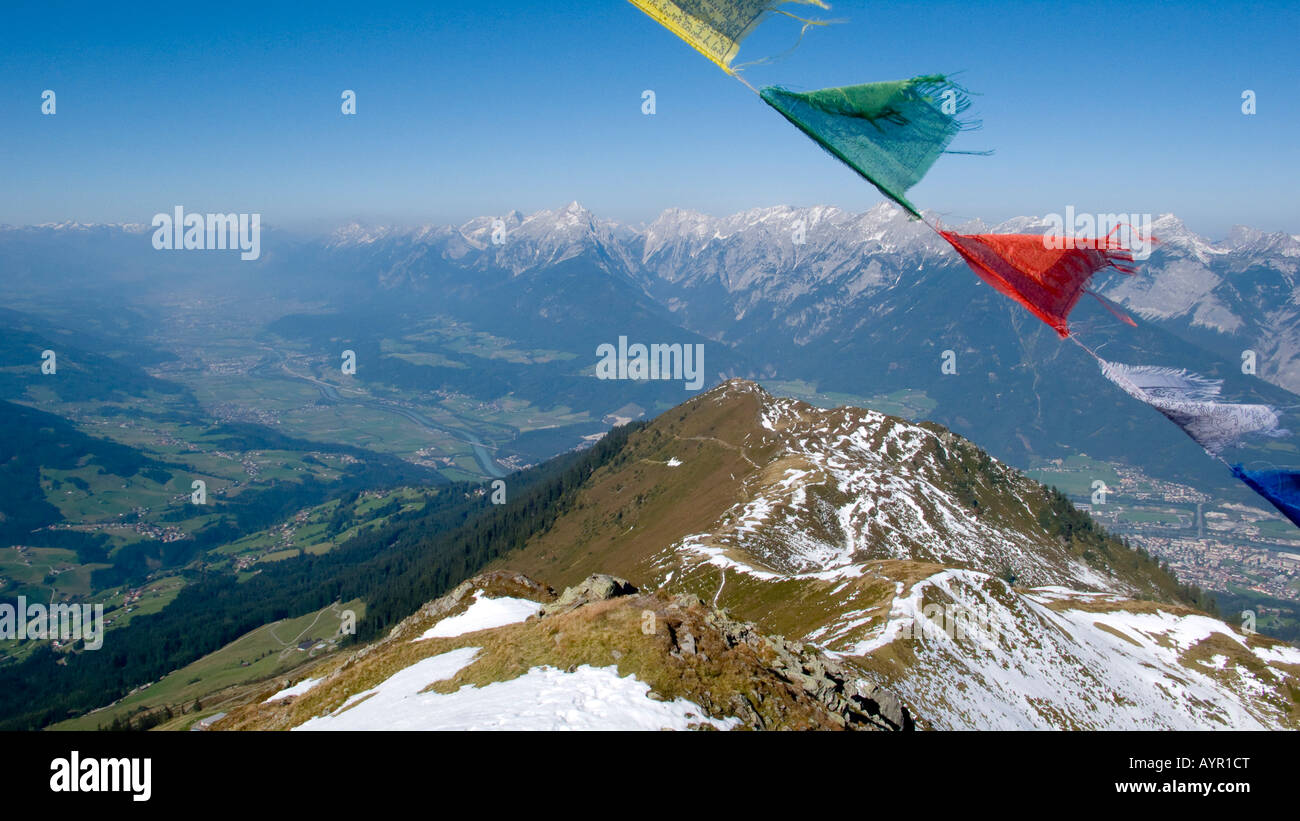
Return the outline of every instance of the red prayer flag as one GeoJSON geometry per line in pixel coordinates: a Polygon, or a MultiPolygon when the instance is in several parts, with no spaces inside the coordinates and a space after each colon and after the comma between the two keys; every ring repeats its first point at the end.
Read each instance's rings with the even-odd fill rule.
{"type": "MultiPolygon", "coordinates": [[[[1132,254],[1112,235],[1102,239],[1082,239],[1019,234],[980,234],[966,235],[940,230],[939,234],[953,246],[977,275],[995,289],[1019,303],[1056,330],[1062,338],[1069,336],[1067,317],[1086,289],[1087,282],[1097,272],[1110,266],[1126,274],[1136,274],[1132,254]]],[[[1132,319],[1120,313],[1099,296],[1093,294],[1115,315],[1130,325],[1137,325],[1132,319]]]]}

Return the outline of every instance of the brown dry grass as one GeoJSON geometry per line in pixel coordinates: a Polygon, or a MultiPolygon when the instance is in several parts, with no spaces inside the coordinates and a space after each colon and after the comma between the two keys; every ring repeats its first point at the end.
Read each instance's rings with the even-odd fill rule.
{"type": "Polygon", "coordinates": [[[481,647],[475,661],[448,680],[430,683],[429,690],[445,693],[467,686],[480,687],[518,677],[539,666],[570,670],[582,665],[616,668],[620,676],[634,675],[662,699],[687,698],[712,718],[757,714],[765,728],[798,729],[839,729],[841,722],[811,694],[767,668],[777,653],[768,645],[729,644],[723,633],[708,622],[708,607],[659,592],[593,603],[569,612],[486,631],[416,642],[396,641],[342,669],[340,674],[304,695],[285,702],[248,704],[221,723],[221,729],[284,729],[338,709],[351,695],[365,692],[415,662],[462,647],[481,647]],[[680,643],[687,632],[695,639],[695,653],[681,651],[680,643]],[[647,612],[654,613],[654,633],[643,632],[647,612]]]}

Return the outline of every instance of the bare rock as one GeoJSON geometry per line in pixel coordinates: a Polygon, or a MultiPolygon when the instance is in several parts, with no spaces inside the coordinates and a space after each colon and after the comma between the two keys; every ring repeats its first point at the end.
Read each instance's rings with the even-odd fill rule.
{"type": "Polygon", "coordinates": [[[566,589],[555,602],[543,606],[541,612],[542,616],[547,616],[570,611],[588,603],[605,600],[637,593],[637,588],[626,580],[604,574],[593,574],[580,584],[566,589]]]}

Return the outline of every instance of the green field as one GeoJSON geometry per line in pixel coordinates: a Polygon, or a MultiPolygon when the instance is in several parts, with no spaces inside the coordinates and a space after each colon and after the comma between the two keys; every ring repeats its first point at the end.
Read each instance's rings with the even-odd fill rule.
{"type": "Polygon", "coordinates": [[[486,359],[499,359],[521,364],[529,364],[577,358],[573,353],[544,349],[521,349],[514,346],[512,340],[475,330],[469,324],[446,317],[437,317],[425,321],[399,340],[386,343],[404,345],[409,349],[434,350],[440,348],[457,353],[470,355],[486,359]]]}
{"type": "Polygon", "coordinates": [[[1288,520],[1277,519],[1261,521],[1256,523],[1262,536],[1269,538],[1286,539],[1291,540],[1300,539],[1300,530],[1288,520]]]}
{"type": "MultiPolygon", "coordinates": [[[[167,705],[177,713],[223,689],[266,679],[293,669],[309,659],[320,657],[313,651],[298,650],[297,644],[308,639],[325,640],[337,638],[342,610],[353,610],[358,621],[364,617],[364,603],[356,600],[292,619],[279,621],[257,628],[220,649],[166,676],[160,681],[127,696],[114,705],[52,726],[53,730],[93,730],[110,725],[114,719],[142,709],[151,710],[167,705]]],[[[210,708],[188,715],[189,723],[214,710],[210,708]]]]}
{"type": "Polygon", "coordinates": [[[1112,464],[1093,459],[1085,454],[1074,454],[1063,460],[1061,466],[1042,466],[1024,471],[1027,476],[1045,485],[1054,486],[1067,495],[1090,497],[1094,491],[1093,481],[1104,481],[1108,491],[1108,501],[1113,501],[1119,490],[1121,481],[1120,476],[1112,464]]]}
{"type": "MultiPolygon", "coordinates": [[[[140,597],[128,607],[124,605],[128,589],[122,588],[95,593],[91,590],[89,575],[94,570],[108,565],[97,564],[77,565],[75,554],[66,550],[43,548],[28,548],[26,552],[53,559],[71,557],[71,562],[64,562],[64,566],[70,568],[58,574],[53,583],[51,595],[41,597],[42,601],[74,601],[91,604],[102,604],[106,639],[111,632],[127,625],[134,618],[159,612],[173,601],[186,583],[179,576],[165,576],[151,581],[136,590],[140,597]],[[69,583],[75,581],[77,588],[69,583]]],[[[25,658],[44,642],[39,641],[0,642],[0,659],[19,660],[25,658]]],[[[9,550],[4,550],[4,561],[0,561],[0,575],[21,577],[23,573],[9,557],[9,550]]]]}
{"type": "Polygon", "coordinates": [[[1166,525],[1176,527],[1190,527],[1194,522],[1195,516],[1193,512],[1167,508],[1134,507],[1125,510],[1120,514],[1123,520],[1136,523],[1145,523],[1166,525]]]}
{"type": "Polygon", "coordinates": [[[349,524],[336,531],[331,530],[331,522],[341,506],[341,501],[337,499],[303,510],[289,520],[271,528],[248,535],[216,549],[214,553],[234,559],[243,556],[258,562],[278,561],[304,554],[319,555],[325,553],[356,535],[362,528],[386,525],[391,516],[422,508],[430,490],[421,488],[400,488],[389,492],[361,494],[348,515],[349,524]],[[377,516],[378,510],[395,503],[397,508],[391,513],[377,516]]]}

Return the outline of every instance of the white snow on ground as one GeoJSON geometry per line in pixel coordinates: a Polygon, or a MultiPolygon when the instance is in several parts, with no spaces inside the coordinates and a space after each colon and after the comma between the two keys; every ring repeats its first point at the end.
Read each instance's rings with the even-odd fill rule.
{"type": "Polygon", "coordinates": [[[1036,600],[1042,601],[1065,600],[1076,600],[1121,601],[1123,598],[1112,594],[1074,590],[1058,585],[1046,585],[1033,588],[1033,594],[1036,600]]]}
{"type": "Polygon", "coordinates": [[[633,676],[619,677],[616,667],[595,668],[585,664],[570,673],[550,667],[535,667],[519,678],[478,688],[468,685],[451,694],[421,693],[430,683],[449,678],[472,661],[479,648],[465,648],[426,659],[393,675],[373,690],[350,699],[354,707],[311,719],[295,730],[405,730],[436,731],[471,730],[687,730],[691,724],[707,723],[718,729],[731,729],[741,724],[737,718],[718,720],[705,717],[700,707],[682,698],[667,702],[649,699],[650,687],[633,676]]]}
{"type": "Polygon", "coordinates": [[[494,628],[523,621],[540,611],[541,604],[529,600],[509,597],[489,598],[482,597],[482,591],[476,591],[475,600],[465,612],[441,620],[412,641],[418,641],[438,637],[453,637],[480,630],[494,628]]]}
{"type": "Polygon", "coordinates": [[[1273,647],[1263,647],[1253,648],[1253,652],[1261,659],[1266,662],[1294,665],[1300,665],[1300,649],[1289,646],[1277,646],[1273,647]]]}
{"type": "MultiPolygon", "coordinates": [[[[867,638],[840,650],[828,650],[828,654],[836,657],[849,656],[865,656],[913,632],[917,619],[923,611],[923,597],[927,583],[935,583],[947,577],[942,573],[928,579],[923,583],[914,584],[909,596],[903,597],[903,582],[896,582],[896,593],[885,626],[867,638]]],[[[837,623],[825,640],[819,639],[819,644],[826,646],[831,645],[835,639],[850,633],[862,623],[860,619],[846,618],[837,623]]]]}
{"type": "Polygon", "coordinates": [[[680,550],[695,553],[705,557],[705,563],[713,565],[724,570],[731,569],[748,574],[763,580],[776,580],[782,578],[778,574],[768,571],[761,570],[730,557],[723,548],[707,543],[705,540],[710,538],[710,534],[704,533],[687,536],[673,547],[672,551],[680,550]]]}
{"type": "Polygon", "coordinates": [[[307,678],[297,684],[284,689],[267,698],[263,703],[268,703],[290,697],[301,695],[305,693],[311,689],[323,679],[315,679],[307,678]]]}
{"type": "Polygon", "coordinates": [[[419,661],[399,671],[372,690],[353,694],[337,709],[329,715],[315,717],[294,728],[298,730],[337,729],[390,729],[382,723],[382,711],[386,705],[400,702],[404,696],[416,694],[431,684],[452,677],[474,660],[481,648],[469,647],[454,650],[419,661]],[[362,706],[373,702],[372,706],[360,715],[368,717],[369,726],[353,726],[358,719],[344,719],[362,706]]]}
{"type": "MultiPolygon", "coordinates": [[[[924,580],[893,600],[887,623],[861,640],[838,648],[836,655],[868,655],[896,641],[909,643],[916,660],[890,686],[936,729],[1051,729],[1065,725],[1093,729],[1258,729],[1286,727],[1285,710],[1265,695],[1288,675],[1275,667],[1258,674],[1218,654],[1207,664],[1185,664],[1186,653],[1213,635],[1228,639],[1248,650],[1242,637],[1222,622],[1197,614],[1060,608],[1067,591],[1059,586],[1023,595],[1010,591],[1002,581],[977,572],[947,569],[924,580]],[[932,602],[951,612],[977,615],[976,630],[966,637],[927,618],[922,605],[932,602]]],[[[1096,596],[1080,596],[1081,602],[1098,602],[1096,596]]]]}
{"type": "Polygon", "coordinates": [[[1122,610],[1107,612],[1092,612],[1073,610],[1066,610],[1061,614],[1075,621],[1084,620],[1094,625],[1103,624],[1129,636],[1162,647],[1172,644],[1177,653],[1182,653],[1216,633],[1245,646],[1244,639],[1231,630],[1224,622],[1206,616],[1194,615],[1176,615],[1162,611],[1155,613],[1134,613],[1122,610]]]}

